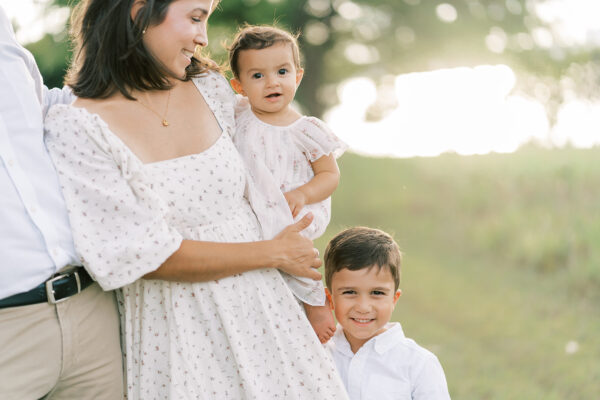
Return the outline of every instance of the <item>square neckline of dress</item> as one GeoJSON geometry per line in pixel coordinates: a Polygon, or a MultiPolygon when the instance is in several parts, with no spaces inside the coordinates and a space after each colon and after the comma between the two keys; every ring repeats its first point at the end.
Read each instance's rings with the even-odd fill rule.
{"type": "Polygon", "coordinates": [[[111,130],[107,123],[96,113],[90,111],[83,107],[78,107],[71,104],[57,104],[52,108],[62,106],[73,109],[80,110],[87,115],[100,123],[103,129],[105,130],[123,146],[140,165],[144,167],[150,167],[166,163],[179,161],[196,156],[200,156],[205,154],[215,147],[220,140],[224,137],[225,130],[214,105],[205,95],[201,87],[200,81],[207,76],[198,76],[191,79],[193,83],[215,119],[221,131],[215,141],[202,151],[196,153],[192,153],[172,158],[144,163],[131,148],[125,144],[121,138],[111,130]]]}

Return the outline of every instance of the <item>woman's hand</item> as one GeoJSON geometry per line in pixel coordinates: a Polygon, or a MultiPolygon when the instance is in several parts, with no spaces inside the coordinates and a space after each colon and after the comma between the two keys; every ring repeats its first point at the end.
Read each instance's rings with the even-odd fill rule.
{"type": "Polygon", "coordinates": [[[294,218],[298,215],[306,203],[307,199],[305,193],[298,189],[296,189],[285,193],[284,194],[288,205],[294,218]]]}
{"type": "Polygon", "coordinates": [[[292,275],[303,277],[307,277],[316,280],[321,280],[321,275],[317,270],[322,263],[319,257],[319,253],[317,249],[313,247],[312,241],[300,235],[300,232],[310,225],[313,219],[313,215],[309,213],[296,223],[288,226],[272,240],[277,246],[275,255],[277,259],[276,266],[280,269],[292,275]]]}

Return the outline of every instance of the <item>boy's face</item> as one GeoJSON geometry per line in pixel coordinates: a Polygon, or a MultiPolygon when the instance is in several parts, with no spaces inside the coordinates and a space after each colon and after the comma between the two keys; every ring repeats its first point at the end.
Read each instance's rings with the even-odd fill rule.
{"type": "Polygon", "coordinates": [[[331,281],[332,305],[337,321],[343,326],[345,335],[351,346],[353,352],[357,351],[362,345],[375,336],[385,331],[385,326],[389,321],[393,310],[398,299],[401,294],[400,290],[396,291],[393,277],[389,269],[374,267],[352,271],[348,269],[343,269],[333,274],[331,281]]]}
{"type": "Polygon", "coordinates": [[[232,79],[231,84],[237,92],[247,97],[255,113],[274,114],[286,111],[288,105],[292,102],[297,88],[302,78],[303,70],[296,70],[293,56],[292,45],[287,43],[276,43],[272,46],[262,49],[253,49],[240,51],[238,58],[239,79],[232,79]]]}

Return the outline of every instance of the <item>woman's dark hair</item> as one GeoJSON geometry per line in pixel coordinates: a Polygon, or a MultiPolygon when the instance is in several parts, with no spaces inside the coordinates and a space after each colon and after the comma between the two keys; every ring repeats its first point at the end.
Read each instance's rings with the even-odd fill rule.
{"type": "MultiPolygon", "coordinates": [[[[143,33],[147,27],[161,23],[166,16],[170,3],[174,0],[145,0],[134,20],[131,19],[131,10],[136,0],[82,0],[75,8],[72,15],[70,32],[74,46],[74,57],[64,82],[71,87],[75,95],[84,98],[106,98],[118,90],[127,98],[133,100],[131,90],[165,90],[170,88],[167,71],[150,53],[143,43],[143,33]]],[[[186,69],[186,80],[210,70],[218,69],[214,63],[208,60],[192,58],[192,62],[186,69]]]]}
{"type": "Polygon", "coordinates": [[[348,269],[352,271],[374,268],[389,270],[394,280],[395,290],[399,288],[401,261],[402,255],[397,244],[390,235],[380,230],[366,227],[353,227],[340,232],[328,243],[324,257],[326,286],[331,290],[332,278],[335,273],[343,269],[348,269]]]}

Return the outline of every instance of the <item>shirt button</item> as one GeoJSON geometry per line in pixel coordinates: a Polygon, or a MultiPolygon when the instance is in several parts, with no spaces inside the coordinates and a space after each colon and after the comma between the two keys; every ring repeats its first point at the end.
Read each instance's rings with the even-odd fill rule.
{"type": "Polygon", "coordinates": [[[37,210],[36,207],[33,206],[30,208],[30,212],[33,214],[35,214],[37,210]]]}
{"type": "Polygon", "coordinates": [[[9,159],[7,163],[9,167],[15,166],[14,165],[14,161],[13,159],[9,159]]]}

